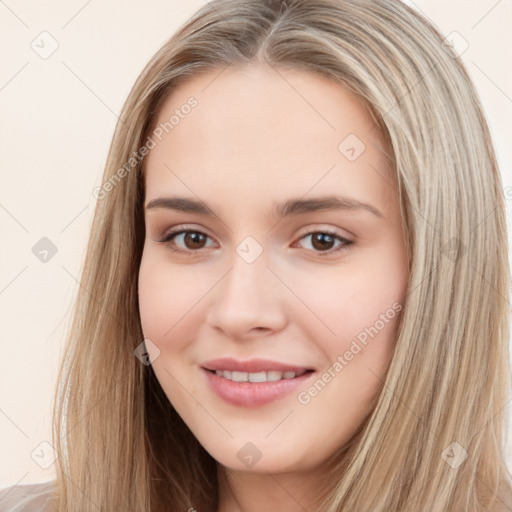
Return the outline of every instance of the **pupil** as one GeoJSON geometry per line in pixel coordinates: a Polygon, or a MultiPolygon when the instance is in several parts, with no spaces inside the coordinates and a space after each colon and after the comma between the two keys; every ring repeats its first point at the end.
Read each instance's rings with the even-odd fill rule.
{"type": "Polygon", "coordinates": [[[188,242],[191,241],[192,243],[192,248],[197,248],[201,246],[201,242],[205,242],[204,241],[199,239],[204,238],[204,235],[199,233],[188,233],[187,235],[186,233],[185,241],[187,246],[189,245],[188,242]]]}
{"type": "Polygon", "coordinates": [[[313,236],[313,246],[317,249],[330,249],[333,241],[333,237],[331,235],[319,233],[313,236]],[[317,242],[320,242],[320,244],[317,248],[317,242]]]}

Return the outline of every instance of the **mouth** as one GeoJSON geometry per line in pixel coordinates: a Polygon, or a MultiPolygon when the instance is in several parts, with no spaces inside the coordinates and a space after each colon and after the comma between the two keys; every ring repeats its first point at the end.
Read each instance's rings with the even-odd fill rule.
{"type": "Polygon", "coordinates": [[[220,377],[234,382],[249,382],[254,383],[275,382],[286,379],[293,379],[314,371],[311,369],[305,369],[297,371],[280,371],[272,370],[256,372],[231,371],[229,370],[210,370],[205,368],[207,371],[220,377]]]}
{"type": "Polygon", "coordinates": [[[272,378],[277,379],[277,373],[285,374],[290,376],[284,378],[291,378],[309,371],[315,370],[307,366],[302,366],[295,364],[284,363],[268,359],[262,359],[240,360],[228,357],[224,357],[208,361],[202,364],[203,368],[210,371],[220,371],[226,374],[226,378],[230,378],[234,372],[236,378],[245,378],[244,374],[255,374],[270,373],[272,378]],[[292,372],[296,375],[291,376],[292,372]]]}
{"type": "Polygon", "coordinates": [[[247,361],[240,361],[230,358],[223,358],[203,363],[201,367],[210,388],[216,395],[232,405],[248,407],[256,407],[284,397],[301,386],[306,385],[316,371],[312,368],[273,361],[260,359],[255,359],[247,361]]]}

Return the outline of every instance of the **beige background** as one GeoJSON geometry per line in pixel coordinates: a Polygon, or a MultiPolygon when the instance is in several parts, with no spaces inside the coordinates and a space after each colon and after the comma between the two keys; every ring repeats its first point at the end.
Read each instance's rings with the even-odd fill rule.
{"type": "MultiPolygon", "coordinates": [[[[204,0],[181,1],[161,0],[134,2],[83,0],[38,2],[17,0],[0,1],[0,43],[3,50],[0,74],[0,109],[2,149],[2,186],[0,190],[0,223],[2,231],[0,278],[1,345],[0,372],[0,486],[49,480],[54,477],[54,464],[44,469],[35,462],[38,453],[43,464],[51,454],[50,448],[41,442],[51,442],[50,414],[57,367],[64,341],[64,329],[69,320],[70,302],[76,291],[87,238],[96,201],[92,195],[92,189],[100,184],[107,152],[118,114],[135,79],[150,57],[195,10],[204,4],[204,0]],[[45,264],[34,256],[32,248],[43,237],[48,237],[59,251],[45,264]],[[33,40],[37,46],[42,31],[48,32],[45,48],[51,48],[52,38],[59,44],[57,50],[44,60],[30,47],[33,40]]],[[[508,0],[417,0],[408,3],[432,19],[446,36],[455,30],[470,44],[462,57],[480,92],[495,139],[508,199],[509,220],[512,200],[511,148],[512,80],[510,64],[512,55],[510,30],[512,18],[512,3],[508,0]]]]}

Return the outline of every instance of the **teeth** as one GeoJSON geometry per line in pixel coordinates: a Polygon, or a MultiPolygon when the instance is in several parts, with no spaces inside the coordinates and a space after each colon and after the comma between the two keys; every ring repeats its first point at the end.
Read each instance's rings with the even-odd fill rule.
{"type": "Polygon", "coordinates": [[[236,382],[241,382],[248,381],[248,375],[250,375],[246,372],[243,372],[233,371],[231,380],[235,381],[236,382]]]}
{"type": "Polygon", "coordinates": [[[222,370],[215,370],[216,375],[237,382],[253,382],[257,383],[262,382],[269,382],[278,381],[284,379],[291,379],[300,376],[306,372],[306,370],[297,373],[289,371],[285,372],[277,371],[264,371],[251,373],[245,372],[222,370]]]}
{"type": "Polygon", "coordinates": [[[266,382],[267,380],[266,372],[262,371],[262,372],[253,373],[249,373],[248,376],[248,380],[251,382],[266,382]]]}
{"type": "Polygon", "coordinates": [[[282,372],[276,371],[268,371],[267,374],[267,381],[274,381],[281,380],[282,378],[282,372]]]}

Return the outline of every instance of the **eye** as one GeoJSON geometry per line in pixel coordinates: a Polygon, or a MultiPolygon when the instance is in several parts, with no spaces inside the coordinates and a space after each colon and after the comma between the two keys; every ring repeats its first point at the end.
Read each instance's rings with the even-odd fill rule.
{"type": "Polygon", "coordinates": [[[302,236],[300,240],[306,239],[310,236],[310,244],[314,252],[318,252],[320,256],[329,255],[344,250],[348,249],[353,242],[333,232],[322,230],[324,231],[312,231],[302,236]],[[333,250],[332,247],[337,239],[340,243],[333,250]]]}
{"type": "MultiPolygon", "coordinates": [[[[182,227],[166,234],[163,239],[157,241],[166,245],[172,250],[176,252],[187,253],[199,252],[199,250],[206,248],[205,242],[212,239],[208,235],[201,231],[195,230],[187,230],[182,227]]],[[[353,242],[333,232],[326,230],[321,231],[312,231],[302,236],[300,240],[310,238],[311,251],[318,253],[321,256],[326,256],[344,250],[348,249],[353,242]],[[338,241],[339,245],[333,247],[336,241],[338,241]]]]}
{"type": "Polygon", "coordinates": [[[194,230],[184,230],[182,229],[173,231],[167,234],[163,239],[158,241],[169,246],[170,249],[177,252],[196,252],[200,249],[205,248],[205,241],[211,237],[200,231],[194,230]],[[176,248],[176,243],[181,244],[181,248],[176,248]],[[182,249],[184,244],[185,249],[182,249]]]}

